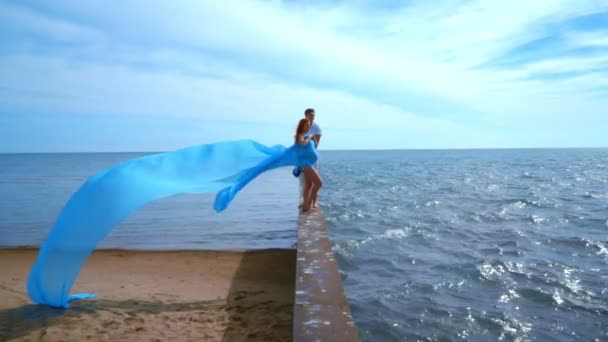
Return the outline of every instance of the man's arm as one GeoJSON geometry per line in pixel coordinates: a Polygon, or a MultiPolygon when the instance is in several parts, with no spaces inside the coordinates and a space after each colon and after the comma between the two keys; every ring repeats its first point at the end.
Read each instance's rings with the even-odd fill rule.
{"type": "Polygon", "coordinates": [[[315,129],[316,127],[314,134],[315,132],[315,143],[316,143],[315,147],[318,148],[321,138],[322,132],[320,128],[316,123],[315,125],[315,129]]]}

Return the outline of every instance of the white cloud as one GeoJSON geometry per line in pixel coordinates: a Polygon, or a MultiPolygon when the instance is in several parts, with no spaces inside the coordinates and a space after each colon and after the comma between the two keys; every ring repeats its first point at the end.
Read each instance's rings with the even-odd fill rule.
{"type": "Polygon", "coordinates": [[[220,121],[248,122],[283,127],[284,132],[250,132],[250,137],[272,144],[265,136],[279,137],[284,135],[282,142],[289,143],[293,127],[305,108],[314,104],[324,130],[335,142],[326,142],[327,148],[339,148],[341,143],[351,147],[366,148],[380,148],[389,146],[400,147],[439,147],[449,141],[451,147],[470,147],[483,141],[481,135],[472,140],[475,130],[462,125],[435,118],[427,118],[409,113],[392,106],[382,105],[335,90],[321,90],[271,81],[246,81],[238,82],[160,72],[152,74],[121,67],[95,66],[81,66],[74,68],[58,60],[19,57],[13,60],[0,59],[0,65],[11,65],[10,69],[1,70],[8,82],[20,76],[22,69],[37,65],[34,76],[27,79],[28,86],[22,93],[3,98],[1,102],[3,108],[14,108],[27,113],[72,113],[76,115],[91,113],[140,115],[146,117],[172,117],[176,119],[200,119],[210,123],[220,121]],[[31,97],[32,93],[46,95],[41,97],[31,97]]]}
{"type": "MultiPolygon", "coordinates": [[[[292,114],[312,104],[333,116],[324,118],[326,126],[338,130],[349,123],[356,123],[352,128],[378,132],[404,126],[422,138],[434,132],[450,131],[453,137],[479,136],[479,141],[499,144],[506,139],[488,140],[483,132],[494,125],[511,128],[557,117],[560,126],[547,125],[548,130],[556,130],[574,121],[570,108],[584,108],[575,121],[582,130],[588,119],[593,121],[608,105],[608,100],[588,96],[606,85],[605,77],[592,73],[565,80],[528,79],[536,73],[583,72],[606,64],[604,57],[556,57],[550,60],[533,60],[525,64],[504,69],[472,68],[501,56],[522,44],[545,36],[552,27],[567,19],[608,9],[602,2],[554,0],[495,2],[478,0],[466,2],[445,0],[440,2],[417,2],[398,11],[369,15],[368,9],[343,3],[334,6],[286,5],[278,1],[166,2],[133,1],[119,6],[86,2],[58,1],[53,3],[55,17],[1,4],[4,19],[10,16],[12,24],[64,42],[88,42],[66,53],[62,50],[52,57],[34,57],[21,54],[3,57],[1,86],[47,95],[0,99],[3,104],[19,108],[80,113],[88,111],[137,115],[191,116],[218,119],[288,122],[292,114]],[[412,109],[420,101],[435,101],[460,107],[458,115],[445,119],[437,118],[437,114],[412,109]],[[392,101],[377,97],[379,93],[391,94],[392,101]],[[470,124],[470,120],[482,120],[491,125],[470,124]],[[76,24],[60,17],[79,18],[80,24],[76,24]]],[[[606,46],[602,35],[566,32],[572,44],[583,46],[606,46]]]]}
{"type": "Polygon", "coordinates": [[[575,33],[570,33],[566,34],[569,44],[574,47],[593,47],[608,48],[608,36],[606,32],[577,32],[575,33]]]}
{"type": "Polygon", "coordinates": [[[90,42],[104,38],[100,32],[72,22],[56,19],[28,10],[5,3],[0,5],[0,19],[5,27],[12,27],[15,31],[11,33],[23,33],[32,34],[38,36],[45,36],[49,39],[60,42],[81,42],[86,41],[90,42]]]}

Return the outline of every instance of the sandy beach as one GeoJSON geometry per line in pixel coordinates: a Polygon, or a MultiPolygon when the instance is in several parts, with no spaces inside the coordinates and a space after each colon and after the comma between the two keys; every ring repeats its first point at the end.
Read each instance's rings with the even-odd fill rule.
{"type": "Polygon", "coordinates": [[[296,251],[292,250],[232,251],[175,251],[157,252],[110,250],[96,251],[88,260],[78,278],[72,292],[96,292],[98,297],[90,300],[73,302],[69,310],[60,310],[33,304],[28,299],[25,289],[28,272],[37,254],[35,249],[8,249],[0,251],[0,341],[75,341],[96,340],[119,341],[247,341],[252,340],[275,341],[287,341],[292,339],[292,328],[296,251]]]}

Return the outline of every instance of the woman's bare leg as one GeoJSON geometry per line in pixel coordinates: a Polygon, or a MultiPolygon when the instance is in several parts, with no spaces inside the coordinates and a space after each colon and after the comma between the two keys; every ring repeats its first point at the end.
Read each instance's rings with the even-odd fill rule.
{"type": "Polygon", "coordinates": [[[313,184],[311,182],[307,182],[304,192],[305,193],[303,202],[302,206],[302,210],[305,211],[309,211],[311,208],[311,204],[312,202],[311,197],[313,184]]]}
{"type": "Polygon", "coordinates": [[[303,199],[302,206],[302,211],[309,211],[310,209],[310,197],[313,184],[310,179],[310,175],[311,175],[309,167],[302,169],[302,174],[305,178],[304,179],[304,190],[302,195],[303,199]]]}
{"type": "Polygon", "coordinates": [[[315,173],[314,169],[310,168],[311,167],[307,167],[302,170],[302,172],[305,177],[304,197],[303,201],[302,210],[304,211],[308,211],[311,209],[312,201],[311,197],[314,192],[315,183],[313,179],[315,173]]]}
{"type": "Polygon", "coordinates": [[[307,177],[302,173],[299,178],[299,182],[300,188],[299,186],[300,193],[299,197],[300,201],[300,203],[298,207],[299,208],[301,209],[304,205],[304,203],[305,191],[307,187],[307,177]]]}
{"type": "Polygon", "coordinates": [[[309,179],[312,183],[310,198],[310,203],[312,208],[316,208],[316,201],[319,189],[323,186],[323,182],[320,176],[317,171],[313,168],[311,168],[312,173],[310,171],[309,179]]]}

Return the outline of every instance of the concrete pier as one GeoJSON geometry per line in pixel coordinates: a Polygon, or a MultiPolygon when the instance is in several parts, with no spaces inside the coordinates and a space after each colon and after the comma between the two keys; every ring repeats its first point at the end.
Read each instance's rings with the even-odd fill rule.
{"type": "Polygon", "coordinates": [[[359,341],[358,333],[353,321],[349,305],[344,293],[344,289],[328,236],[328,232],[323,212],[320,210],[315,212],[300,215],[298,228],[297,257],[293,330],[294,341],[300,342],[317,341],[359,341]]]}

